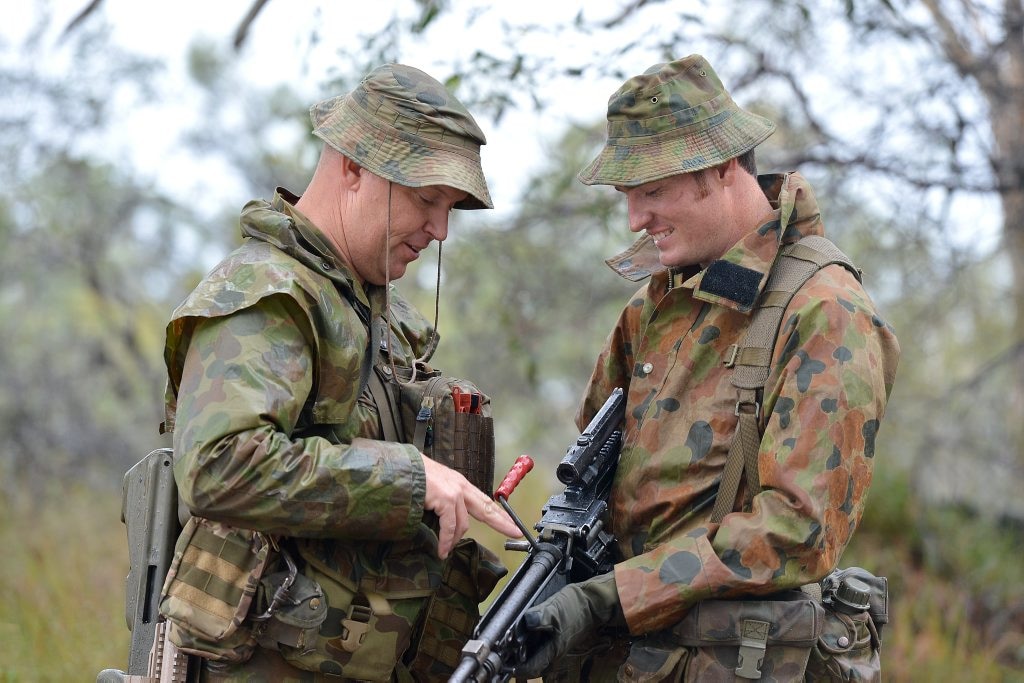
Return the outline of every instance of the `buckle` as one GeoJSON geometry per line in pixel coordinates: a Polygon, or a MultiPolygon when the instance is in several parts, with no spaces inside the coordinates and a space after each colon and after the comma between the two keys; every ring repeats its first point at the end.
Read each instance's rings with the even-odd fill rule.
{"type": "Polygon", "coordinates": [[[342,630],[341,645],[346,652],[353,653],[361,646],[369,629],[369,623],[373,614],[372,609],[367,605],[351,604],[348,618],[341,621],[342,630]]]}
{"type": "MultiPolygon", "coordinates": [[[[760,415],[760,403],[756,401],[745,401],[739,400],[736,404],[734,413],[737,417],[741,415],[741,406],[752,406],[753,408],[752,413],[755,419],[759,419],[760,415]]],[[[751,412],[743,411],[746,414],[751,414],[751,412]]]]}
{"type": "Polygon", "coordinates": [[[759,680],[762,674],[760,667],[764,659],[769,632],[771,623],[748,619],[741,622],[740,630],[741,641],[738,655],[738,665],[735,670],[737,677],[753,680],[759,680]]]}
{"type": "Polygon", "coordinates": [[[738,356],[739,348],[737,344],[731,344],[726,351],[726,358],[722,361],[724,366],[728,368],[734,367],[738,356]]]}

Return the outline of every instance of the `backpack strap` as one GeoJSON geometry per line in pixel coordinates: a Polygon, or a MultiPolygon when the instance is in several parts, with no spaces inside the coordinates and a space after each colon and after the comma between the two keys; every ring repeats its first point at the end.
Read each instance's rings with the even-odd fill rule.
{"type": "Polygon", "coordinates": [[[796,292],[820,269],[833,264],[845,266],[860,282],[862,273],[843,252],[825,237],[811,235],[782,248],[769,274],[766,286],[752,315],[751,322],[739,344],[734,344],[727,349],[724,365],[735,369],[731,381],[739,393],[735,411],[738,420],[710,520],[718,524],[734,508],[741,479],[745,474],[746,484],[745,508],[759,489],[758,458],[761,437],[760,426],[762,393],[771,369],[770,364],[784,313],[796,292]]]}

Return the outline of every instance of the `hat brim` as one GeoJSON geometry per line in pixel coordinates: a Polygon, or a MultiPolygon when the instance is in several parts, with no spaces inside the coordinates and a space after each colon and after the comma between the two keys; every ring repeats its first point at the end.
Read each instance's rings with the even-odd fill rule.
{"type": "Polygon", "coordinates": [[[313,130],[314,134],[330,146],[380,177],[408,187],[423,187],[433,185],[442,185],[465,191],[469,196],[454,205],[455,209],[491,209],[493,205],[483,173],[479,154],[462,146],[412,135],[397,129],[386,129],[359,115],[354,106],[341,106],[313,130]]]}
{"type": "Polygon", "coordinates": [[[725,162],[749,151],[769,137],[775,130],[775,124],[770,120],[738,108],[719,113],[720,122],[708,121],[697,130],[689,131],[683,129],[645,139],[635,138],[609,140],[598,156],[578,174],[578,180],[587,185],[603,184],[627,187],[632,187],[675,175],[702,170],[725,162]]]}

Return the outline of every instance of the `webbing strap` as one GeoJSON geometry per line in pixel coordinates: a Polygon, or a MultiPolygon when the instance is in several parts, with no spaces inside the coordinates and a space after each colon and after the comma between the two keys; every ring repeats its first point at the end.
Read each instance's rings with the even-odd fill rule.
{"type": "Polygon", "coordinates": [[[731,444],[722,478],[711,517],[712,521],[718,523],[730,512],[736,499],[742,474],[746,473],[747,492],[759,489],[759,480],[757,472],[757,457],[759,450],[760,435],[759,426],[759,406],[755,391],[742,389],[736,409],[738,420],[735,434],[731,444]]]}
{"type": "MultiPolygon", "coordinates": [[[[405,442],[401,435],[401,430],[398,406],[395,404],[392,392],[388,391],[378,371],[374,370],[370,375],[367,385],[377,409],[382,432],[383,440],[394,442],[405,442]]],[[[384,371],[390,371],[389,367],[384,371]]]]}
{"type": "Polygon", "coordinates": [[[727,352],[724,365],[735,368],[731,381],[738,391],[736,410],[738,422],[711,517],[712,522],[719,523],[735,506],[742,471],[746,476],[745,507],[759,490],[758,456],[760,444],[760,395],[770,373],[770,363],[784,313],[793,297],[814,273],[828,265],[835,264],[843,265],[860,281],[862,275],[851,260],[829,240],[820,236],[806,236],[796,243],[783,247],[769,274],[765,288],[753,313],[751,321],[741,341],[727,352]]]}

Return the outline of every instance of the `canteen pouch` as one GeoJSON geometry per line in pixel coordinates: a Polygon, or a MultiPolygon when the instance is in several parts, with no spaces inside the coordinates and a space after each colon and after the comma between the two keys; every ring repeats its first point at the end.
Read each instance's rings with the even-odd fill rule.
{"type": "Polygon", "coordinates": [[[392,380],[392,368],[382,362],[375,367],[376,379],[370,381],[371,392],[377,380],[386,388],[387,396],[374,396],[378,407],[386,439],[413,444],[425,455],[459,472],[488,496],[492,495],[495,457],[494,432],[490,398],[469,381],[447,376],[422,364],[418,366],[415,381],[409,382],[412,371],[408,368],[397,368],[398,382],[392,380]]]}
{"type": "Polygon", "coordinates": [[[328,613],[328,604],[323,590],[319,584],[299,571],[290,554],[282,548],[281,554],[285,561],[285,568],[267,575],[261,579],[255,604],[255,610],[251,618],[254,623],[253,632],[260,647],[277,650],[283,645],[303,654],[314,649],[318,632],[328,613]]]}
{"type": "Polygon", "coordinates": [[[883,626],[888,620],[888,601],[887,578],[877,577],[860,568],[852,567],[834,572],[822,582],[825,618],[823,631],[811,653],[807,671],[807,680],[835,682],[858,681],[881,681],[880,634],[883,626]],[[843,578],[849,576],[866,583],[870,589],[869,609],[861,612],[837,610],[830,594],[843,578]]]}
{"type": "Polygon", "coordinates": [[[169,623],[169,639],[183,651],[211,660],[236,663],[248,660],[254,651],[255,641],[250,626],[245,620],[252,604],[261,576],[275,554],[271,539],[261,532],[238,528],[198,517],[191,517],[184,526],[176,544],[174,557],[164,583],[159,610],[169,623]]]}
{"type": "Polygon", "coordinates": [[[779,599],[745,600],[706,600],[697,603],[683,620],[669,631],[661,632],[635,642],[620,672],[620,680],[639,681],[678,680],[682,681],[749,680],[786,682],[803,679],[812,647],[817,643],[823,629],[824,611],[819,602],[798,592],[779,594],[779,599]]]}
{"type": "Polygon", "coordinates": [[[418,633],[417,645],[409,651],[416,653],[407,666],[416,678],[423,676],[428,680],[447,680],[454,672],[461,660],[461,649],[471,637],[480,617],[479,604],[484,601],[508,570],[496,555],[472,538],[462,538],[443,565],[442,586],[429,598],[418,633]]]}

